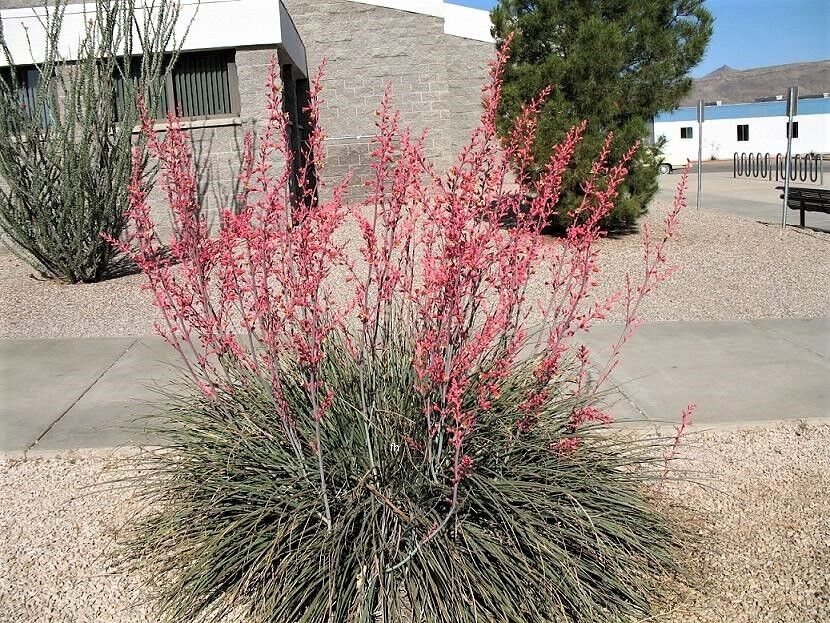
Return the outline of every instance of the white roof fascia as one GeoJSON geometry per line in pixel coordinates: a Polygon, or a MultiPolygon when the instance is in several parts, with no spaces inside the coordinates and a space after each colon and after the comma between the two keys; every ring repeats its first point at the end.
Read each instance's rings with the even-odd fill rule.
{"type": "MultiPolygon", "coordinates": [[[[183,0],[180,6],[180,16],[176,29],[176,38],[183,51],[280,44],[298,68],[307,75],[306,52],[300,35],[281,1],[267,0],[183,0]]],[[[444,32],[449,35],[491,43],[489,12],[447,3],[442,0],[349,0],[354,2],[437,17],[444,20],[444,32]]],[[[46,45],[45,23],[47,14],[55,9],[44,7],[0,9],[4,37],[16,64],[23,65],[43,62],[46,45]]],[[[95,3],[69,4],[65,10],[63,27],[59,41],[59,49],[65,60],[74,60],[88,20],[95,15],[95,3]]],[[[9,65],[4,56],[0,54],[0,66],[9,65]]],[[[143,22],[143,16],[137,15],[138,24],[143,22]]],[[[142,12],[143,6],[139,2],[137,11],[142,12]]]]}
{"type": "Polygon", "coordinates": [[[436,17],[443,18],[445,34],[490,43],[495,42],[490,33],[491,23],[488,11],[458,5],[439,0],[348,0],[357,3],[436,17]]]}
{"type": "MultiPolygon", "coordinates": [[[[305,50],[290,19],[287,24],[281,23],[282,3],[271,0],[182,0],[174,37],[183,51],[201,50],[249,46],[282,44],[285,36],[287,51],[292,58],[305,72],[305,50]]],[[[23,65],[43,62],[46,45],[45,15],[55,9],[44,7],[8,9],[0,11],[4,36],[15,63],[23,65]]],[[[95,16],[95,4],[89,3],[67,5],[58,45],[60,54],[67,60],[76,60],[79,44],[85,32],[87,21],[95,16]]],[[[4,55],[0,54],[0,66],[9,65],[4,55]]],[[[137,14],[136,21],[143,24],[143,14],[137,14]]],[[[139,7],[137,13],[143,13],[144,7],[139,7]]]]}
{"type": "Polygon", "coordinates": [[[450,35],[490,43],[494,42],[491,32],[492,23],[489,12],[469,7],[445,3],[444,8],[445,12],[444,19],[444,32],[450,35]]]}

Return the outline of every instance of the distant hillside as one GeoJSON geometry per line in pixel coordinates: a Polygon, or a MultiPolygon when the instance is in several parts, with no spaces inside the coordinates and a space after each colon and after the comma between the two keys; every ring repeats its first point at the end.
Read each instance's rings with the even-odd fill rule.
{"type": "Polygon", "coordinates": [[[681,106],[694,106],[700,98],[709,103],[720,99],[724,104],[731,103],[753,102],[758,99],[780,95],[786,96],[788,87],[799,85],[799,96],[830,92],[830,59],[821,61],[797,63],[742,70],[733,69],[725,65],[701,78],[695,80],[693,88],[689,95],[682,101],[681,106]]]}

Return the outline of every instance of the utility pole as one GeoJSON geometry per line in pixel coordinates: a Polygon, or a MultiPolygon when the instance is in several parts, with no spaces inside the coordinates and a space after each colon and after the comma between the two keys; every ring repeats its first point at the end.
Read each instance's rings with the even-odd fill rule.
{"type": "Polygon", "coordinates": [[[698,101],[697,110],[698,132],[698,146],[697,189],[697,196],[696,207],[698,211],[700,209],[701,199],[702,173],[702,132],[704,117],[704,102],[702,99],[698,101]]]}
{"type": "Polygon", "coordinates": [[[782,230],[786,227],[787,221],[787,207],[789,191],[791,172],[792,145],[793,131],[793,118],[797,115],[798,97],[798,86],[788,88],[787,107],[786,113],[788,117],[787,130],[787,147],[785,161],[785,178],[783,199],[781,224],[782,230]]]}

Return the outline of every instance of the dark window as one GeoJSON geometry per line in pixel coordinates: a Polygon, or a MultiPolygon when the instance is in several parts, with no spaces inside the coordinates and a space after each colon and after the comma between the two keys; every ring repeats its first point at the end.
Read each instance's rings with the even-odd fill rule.
{"type": "Polygon", "coordinates": [[[232,102],[229,77],[230,66],[234,64],[234,53],[230,49],[217,52],[181,54],[172,70],[173,97],[177,114],[183,117],[206,117],[229,116],[235,113],[232,102]]]}
{"type": "Polygon", "coordinates": [[[737,140],[740,142],[749,140],[749,124],[741,124],[737,126],[737,140]]]}
{"type": "MultiPolygon", "coordinates": [[[[167,76],[164,84],[160,85],[159,104],[154,118],[162,118],[172,113],[183,119],[227,117],[239,114],[239,103],[234,50],[219,50],[204,52],[181,53],[167,76]]],[[[115,92],[119,118],[123,117],[125,91],[122,78],[115,78],[115,92]]],[[[140,59],[133,59],[130,68],[130,79],[136,80],[140,74],[140,59]]]]}
{"type": "MultiPolygon", "coordinates": [[[[127,75],[133,84],[139,79],[141,72],[141,57],[131,58],[129,69],[120,71],[123,76],[119,75],[114,78],[114,92],[117,120],[124,119],[125,105],[133,106],[135,102],[127,102],[129,98],[124,80],[127,75]]],[[[163,118],[167,116],[169,107],[167,94],[168,89],[166,84],[159,84],[157,87],[157,93],[159,100],[156,109],[153,113],[154,118],[163,118]]]]}
{"type": "MultiPolygon", "coordinates": [[[[287,64],[281,67],[281,76],[283,88],[283,108],[288,117],[288,127],[290,144],[294,158],[292,179],[290,180],[292,192],[297,193],[300,187],[300,181],[298,176],[305,168],[305,174],[308,178],[305,188],[314,188],[316,184],[314,178],[316,174],[312,167],[306,168],[308,164],[308,142],[312,130],[308,116],[309,96],[309,81],[303,77],[295,77],[293,67],[287,64]]],[[[304,201],[316,201],[317,197],[302,197],[304,201]]]]}
{"type": "Polygon", "coordinates": [[[690,127],[681,127],[681,139],[689,139],[693,138],[693,127],[689,126],[690,127]]]}
{"type": "MultiPolygon", "coordinates": [[[[793,139],[798,138],[798,122],[793,122],[792,127],[792,137],[793,139]]],[[[789,134],[789,128],[790,124],[791,123],[787,122],[786,127],[787,134],[789,134]]]]}
{"type": "Polygon", "coordinates": [[[8,67],[0,69],[0,76],[12,90],[16,90],[21,107],[28,113],[29,118],[39,117],[40,122],[43,127],[49,127],[51,118],[51,114],[48,102],[38,105],[38,89],[41,77],[39,69],[32,67],[17,67],[15,73],[15,80],[12,82],[12,73],[8,67]]]}

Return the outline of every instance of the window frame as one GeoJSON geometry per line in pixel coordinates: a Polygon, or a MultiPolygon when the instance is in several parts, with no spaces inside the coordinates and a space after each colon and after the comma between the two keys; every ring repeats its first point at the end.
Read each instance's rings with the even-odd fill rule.
{"type": "MultiPolygon", "coordinates": [[[[797,139],[799,136],[799,121],[793,121],[792,132],[792,139],[797,139]]],[[[786,138],[789,138],[790,128],[790,123],[791,122],[787,121],[785,127],[785,134],[786,138]]]]}
{"type": "MultiPolygon", "coordinates": [[[[11,88],[23,90],[22,92],[36,96],[39,89],[40,78],[42,74],[40,67],[34,63],[27,65],[7,65],[0,68],[0,80],[7,80],[11,88]],[[29,84],[27,78],[33,72],[37,77],[38,82],[33,87],[29,84]]],[[[47,101],[42,103],[43,111],[39,114],[40,120],[39,124],[42,130],[47,130],[53,125],[54,117],[54,111],[52,107],[54,100],[54,83],[47,92],[47,101]]],[[[31,109],[27,100],[21,100],[20,104],[25,104],[30,120],[34,121],[36,114],[31,109]]]]}
{"type": "Polygon", "coordinates": [[[693,139],[694,137],[693,126],[684,126],[680,128],[680,136],[681,140],[693,139]]]}
{"type": "Polygon", "coordinates": [[[213,49],[191,52],[183,52],[179,53],[177,61],[190,56],[196,56],[202,54],[218,54],[225,53],[229,55],[226,69],[230,111],[226,113],[212,114],[213,115],[178,116],[178,104],[175,98],[175,90],[173,80],[173,74],[175,70],[175,65],[165,76],[165,84],[168,106],[168,115],[171,111],[169,107],[173,106],[173,113],[180,121],[193,121],[236,118],[240,116],[241,108],[236,62],[236,48],[217,48],[213,49]]]}
{"type": "MultiPolygon", "coordinates": [[[[176,92],[174,84],[174,76],[175,66],[165,73],[164,80],[165,80],[164,89],[167,108],[163,115],[153,117],[154,124],[165,123],[170,114],[174,115],[178,121],[185,123],[193,122],[231,120],[238,119],[241,114],[241,102],[236,60],[236,48],[214,48],[207,50],[180,52],[177,57],[177,62],[186,57],[208,54],[227,54],[228,58],[226,72],[230,111],[211,115],[200,115],[180,116],[180,103],[176,101],[176,92]]],[[[133,55],[130,60],[131,64],[140,59],[142,55],[133,55]]],[[[164,63],[169,63],[171,56],[166,54],[164,63]]]]}

